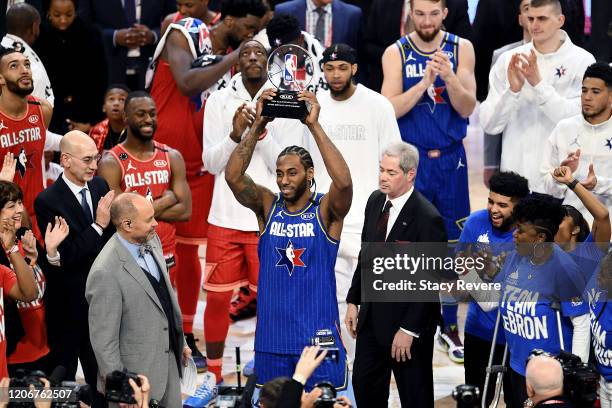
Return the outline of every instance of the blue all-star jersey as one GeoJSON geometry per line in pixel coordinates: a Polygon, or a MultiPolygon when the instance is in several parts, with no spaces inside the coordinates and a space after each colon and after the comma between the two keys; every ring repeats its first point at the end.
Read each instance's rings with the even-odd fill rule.
{"type": "MultiPolygon", "coordinates": [[[[434,82],[417,103],[408,113],[398,119],[398,125],[403,140],[424,149],[442,149],[461,141],[466,135],[468,120],[461,117],[457,111],[452,107],[445,83],[438,75],[434,82]]],[[[424,75],[427,61],[436,53],[420,51],[407,34],[395,43],[399,49],[402,60],[403,91],[407,91],[419,82],[424,75]]],[[[448,55],[455,73],[459,63],[459,47],[460,37],[445,31],[440,47],[442,51],[448,55]]]]}
{"type": "Polygon", "coordinates": [[[255,351],[262,352],[284,354],[300,354],[305,346],[311,345],[314,338],[324,338],[329,340],[331,336],[336,347],[341,348],[339,315],[336,294],[336,286],[334,268],[338,250],[339,241],[330,237],[323,224],[319,204],[323,194],[318,194],[302,209],[293,213],[287,210],[281,194],[279,194],[267,217],[265,228],[259,239],[258,252],[260,265],[258,287],[258,306],[255,342],[255,351]]]}

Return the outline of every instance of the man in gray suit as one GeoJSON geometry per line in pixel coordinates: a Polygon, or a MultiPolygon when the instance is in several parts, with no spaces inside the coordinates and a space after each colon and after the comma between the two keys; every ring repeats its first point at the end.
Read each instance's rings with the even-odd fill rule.
{"type": "Polygon", "coordinates": [[[113,371],[126,369],[147,376],[151,385],[151,398],[159,400],[162,406],[172,408],[181,406],[180,381],[183,366],[191,354],[190,348],[185,347],[180,309],[170,283],[164,260],[160,241],[155,232],[156,223],[152,204],[146,198],[135,193],[124,193],[117,197],[110,208],[111,219],[118,232],[110,239],[96,259],[90,271],[86,286],[86,297],[89,304],[89,323],[91,340],[99,369],[98,387],[102,390],[104,378],[113,371]]]}

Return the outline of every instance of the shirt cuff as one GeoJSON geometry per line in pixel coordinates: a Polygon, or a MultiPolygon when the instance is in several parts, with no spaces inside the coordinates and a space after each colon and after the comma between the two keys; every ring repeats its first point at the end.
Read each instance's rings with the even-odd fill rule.
{"type": "Polygon", "coordinates": [[[113,34],[113,38],[112,43],[113,41],[113,46],[115,47],[117,46],[116,39],[117,34],[118,30],[114,30],[113,34]]]}
{"type": "Polygon", "coordinates": [[[151,30],[154,36],[153,46],[154,45],[158,43],[158,41],[159,38],[156,31],[155,30],[151,30]]]}
{"type": "Polygon", "coordinates": [[[415,338],[419,338],[419,334],[417,334],[413,332],[400,327],[399,330],[400,330],[405,333],[415,338]]]}
{"type": "Polygon", "coordinates": [[[92,223],[91,225],[101,237],[103,235],[103,231],[101,227],[95,223],[92,223]]]}
{"type": "Polygon", "coordinates": [[[52,265],[56,266],[60,266],[61,265],[60,260],[61,259],[59,250],[58,252],[57,250],[57,255],[53,257],[50,257],[47,253],[46,255],[48,262],[52,265]]]}

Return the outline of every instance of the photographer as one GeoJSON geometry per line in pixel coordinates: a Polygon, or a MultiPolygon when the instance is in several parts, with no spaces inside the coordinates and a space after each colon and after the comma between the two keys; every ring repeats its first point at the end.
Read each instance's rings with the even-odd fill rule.
{"type": "MultiPolygon", "coordinates": [[[[262,388],[259,395],[258,404],[259,408],[310,408],[320,406],[319,401],[325,390],[317,386],[309,393],[304,393],[304,385],[315,370],[325,358],[327,351],[325,350],[319,353],[321,347],[317,346],[305,347],[298,362],[293,376],[291,380],[287,378],[277,378],[266,383],[262,388]]],[[[333,405],[334,408],[351,408],[350,400],[345,396],[337,397],[333,405]]]]}
{"type": "Polygon", "coordinates": [[[573,407],[563,395],[563,372],[562,367],[559,361],[551,356],[544,355],[530,356],[526,369],[526,387],[528,398],[524,403],[524,407],[545,407],[549,408],[556,407],[573,407]]]}

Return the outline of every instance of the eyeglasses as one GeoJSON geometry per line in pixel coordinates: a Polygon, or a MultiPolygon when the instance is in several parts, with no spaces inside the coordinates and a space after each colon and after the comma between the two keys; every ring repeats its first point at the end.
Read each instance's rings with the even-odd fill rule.
{"type": "Polygon", "coordinates": [[[101,154],[97,154],[94,156],[88,156],[81,158],[67,152],[64,153],[68,155],[69,155],[81,161],[86,165],[90,165],[91,163],[95,161],[97,163],[101,158],[101,154]]]}

